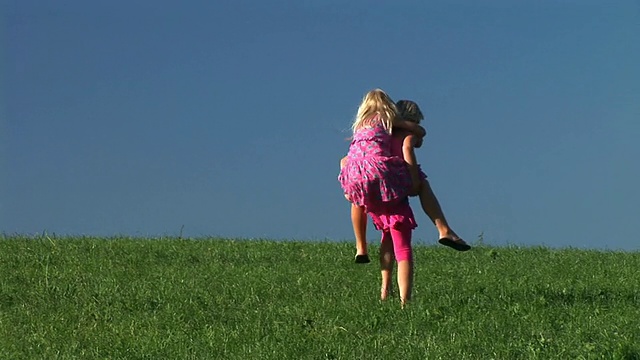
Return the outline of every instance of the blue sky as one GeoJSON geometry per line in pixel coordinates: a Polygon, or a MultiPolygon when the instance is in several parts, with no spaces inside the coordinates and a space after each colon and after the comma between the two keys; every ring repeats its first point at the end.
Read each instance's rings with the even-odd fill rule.
{"type": "MultiPolygon", "coordinates": [[[[337,182],[338,160],[347,150],[350,125],[364,92],[378,86],[394,98],[417,100],[426,116],[427,139],[417,154],[453,228],[471,243],[482,233],[488,244],[637,250],[639,246],[640,156],[640,4],[636,1],[417,1],[168,1],[54,2],[20,0],[2,2],[2,113],[0,135],[0,232],[30,234],[165,236],[182,235],[307,240],[352,240],[349,210],[337,182]]],[[[435,244],[437,233],[416,202],[412,201],[419,225],[413,238],[420,243],[435,244]]],[[[370,241],[375,242],[379,235],[370,227],[370,241]]]]}

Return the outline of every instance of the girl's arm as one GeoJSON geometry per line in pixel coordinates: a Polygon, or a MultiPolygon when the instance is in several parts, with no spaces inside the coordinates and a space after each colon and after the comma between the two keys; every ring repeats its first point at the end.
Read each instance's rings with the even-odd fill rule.
{"type": "Polygon", "coordinates": [[[404,138],[402,150],[404,159],[408,166],[408,167],[412,182],[412,186],[410,194],[411,196],[419,194],[421,182],[420,175],[414,149],[417,142],[421,140],[414,135],[409,135],[404,138]]]}
{"type": "Polygon", "coordinates": [[[394,123],[394,126],[400,128],[407,130],[421,138],[425,136],[426,134],[426,130],[421,126],[414,122],[403,120],[401,120],[394,123]]]}

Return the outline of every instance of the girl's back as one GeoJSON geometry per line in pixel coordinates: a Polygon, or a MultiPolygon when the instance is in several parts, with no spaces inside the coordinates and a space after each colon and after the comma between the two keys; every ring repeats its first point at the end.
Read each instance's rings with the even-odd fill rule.
{"type": "MultiPolygon", "coordinates": [[[[391,203],[406,198],[411,188],[411,178],[405,162],[402,156],[395,156],[392,152],[392,145],[393,137],[381,126],[359,129],[354,135],[345,164],[338,177],[346,196],[356,205],[371,208],[378,208],[384,203],[391,203]]],[[[402,140],[400,140],[400,151],[402,151],[402,140]]]]}
{"type": "Polygon", "coordinates": [[[380,157],[378,156],[387,157],[392,156],[391,146],[393,137],[381,126],[377,126],[370,128],[363,128],[355,133],[349,150],[348,156],[349,158],[380,157]]]}

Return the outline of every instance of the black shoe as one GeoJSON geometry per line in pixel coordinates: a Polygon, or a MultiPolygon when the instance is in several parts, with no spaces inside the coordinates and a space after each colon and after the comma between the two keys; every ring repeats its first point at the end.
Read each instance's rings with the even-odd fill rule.
{"type": "Polygon", "coordinates": [[[355,258],[355,263],[360,264],[370,263],[370,260],[368,254],[363,254],[365,255],[356,255],[355,258]]]}
{"type": "Polygon", "coordinates": [[[450,247],[458,251],[467,251],[471,249],[471,246],[467,244],[464,240],[460,239],[456,240],[453,240],[449,238],[440,238],[438,242],[443,245],[450,247]]]}

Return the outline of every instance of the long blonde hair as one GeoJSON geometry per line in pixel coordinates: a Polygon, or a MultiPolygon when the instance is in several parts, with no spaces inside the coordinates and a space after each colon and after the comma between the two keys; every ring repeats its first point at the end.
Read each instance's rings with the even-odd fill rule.
{"type": "Polygon", "coordinates": [[[386,93],[380,89],[375,89],[368,92],[363,98],[362,102],[359,107],[352,129],[354,133],[358,130],[365,127],[373,127],[381,123],[385,130],[391,134],[394,123],[398,120],[396,105],[386,93]]]}

